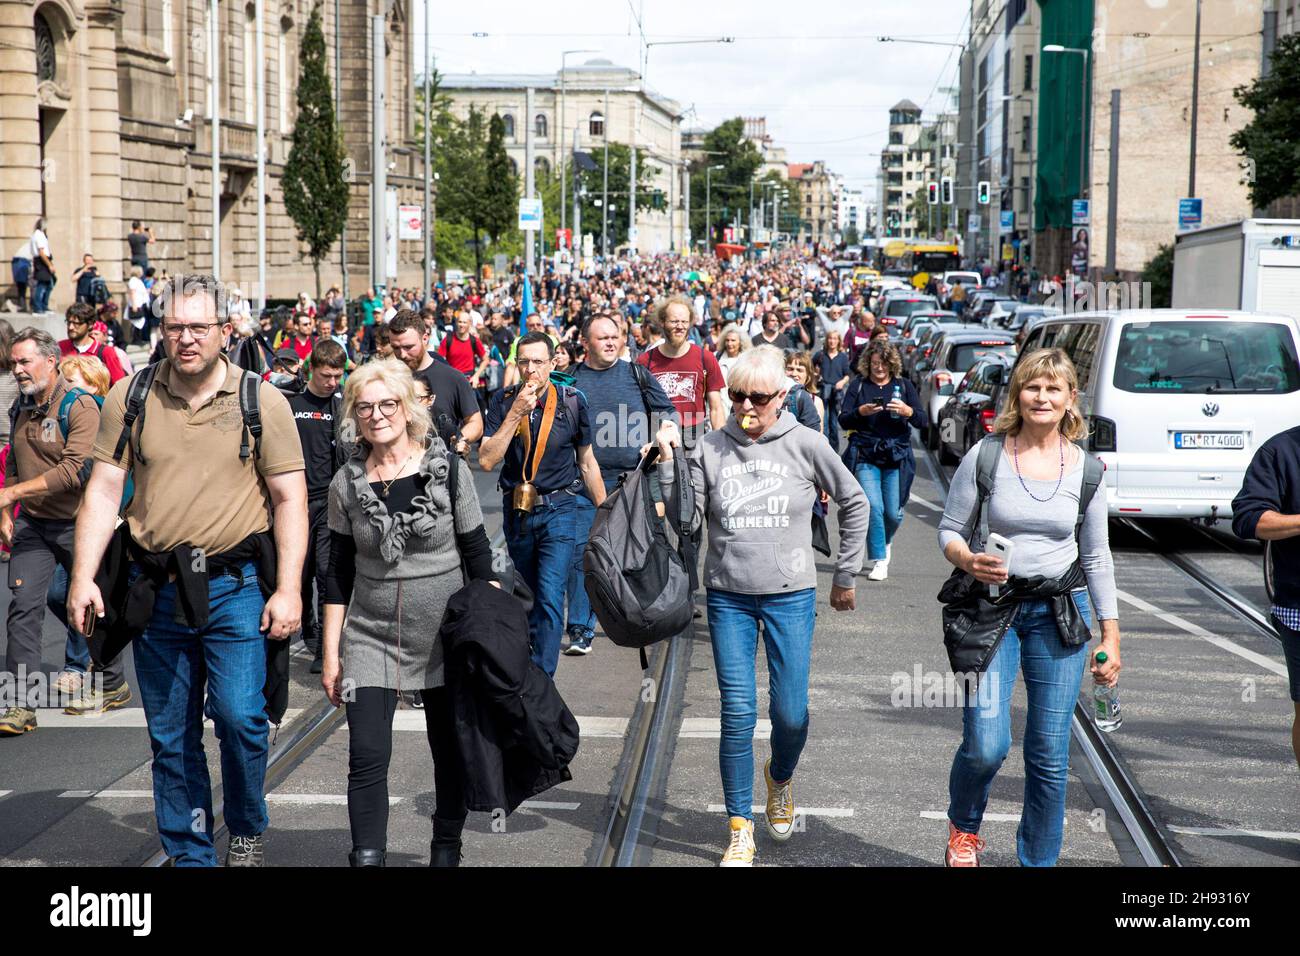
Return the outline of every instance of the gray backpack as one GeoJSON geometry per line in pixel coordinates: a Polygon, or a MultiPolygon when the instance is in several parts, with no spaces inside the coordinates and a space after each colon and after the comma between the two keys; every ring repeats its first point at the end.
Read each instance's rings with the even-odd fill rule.
{"type": "MultiPolygon", "coordinates": [[[[583,558],[584,586],[601,627],[615,645],[640,649],[643,670],[648,666],[644,648],[686,630],[693,618],[693,588],[694,546],[685,530],[690,516],[684,513],[669,517],[679,541],[678,549],[671,545],[652,498],[650,468],[658,451],[653,449],[639,468],[625,474],[596,512],[583,558]]],[[[689,482],[689,469],[679,449],[675,457],[678,498],[683,513],[689,505],[684,483],[689,482]]]]}

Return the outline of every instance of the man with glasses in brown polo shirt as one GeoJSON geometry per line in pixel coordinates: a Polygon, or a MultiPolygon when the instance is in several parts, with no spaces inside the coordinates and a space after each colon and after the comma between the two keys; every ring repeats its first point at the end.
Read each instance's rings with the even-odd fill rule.
{"type": "Polygon", "coordinates": [[[131,540],[125,618],[131,622],[133,603],[142,590],[145,624],[133,643],[136,673],[152,746],[155,812],[163,848],[177,866],[215,866],[210,782],[202,745],[204,715],[212,717],[220,744],[225,816],[231,835],[226,866],[261,866],[267,817],[264,790],[268,735],[266,707],[267,639],[282,642],[298,630],[301,612],[301,574],[308,535],[303,455],[289,405],[275,387],[253,376],[261,422],[260,441],[250,425],[240,387],[248,375],[222,355],[222,340],[231,333],[223,288],[212,276],[177,276],[164,292],[163,333],[167,358],[158,364],[139,418],[127,436],[123,427],[133,378],[117,384],[106,398],[93,451],[95,463],[77,524],[75,559],[67,603],[71,620],[82,627],[88,610],[103,618],[105,602],[94,577],[110,540],[126,474],[132,472],[135,492],[124,516],[131,540]]]}

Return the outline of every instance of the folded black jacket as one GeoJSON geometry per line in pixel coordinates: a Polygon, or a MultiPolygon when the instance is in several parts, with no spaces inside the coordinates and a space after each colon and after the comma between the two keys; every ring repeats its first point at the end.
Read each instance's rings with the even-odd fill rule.
{"type": "Polygon", "coordinates": [[[1021,601],[1044,599],[1051,604],[1059,635],[1065,646],[1077,646],[1090,640],[1090,629],[1071,596],[1071,592],[1086,587],[1086,579],[1081,563],[1077,561],[1058,578],[1048,578],[1038,575],[1027,578],[1010,577],[995,601],[990,598],[988,586],[963,571],[955,570],[939,593],[938,600],[944,604],[942,612],[944,640],[954,674],[982,674],[1010,626],[1021,601]]]}
{"type": "MultiPolygon", "coordinates": [[[[274,592],[277,570],[277,556],[271,532],[250,535],[229,551],[197,561],[194,549],[184,544],[168,552],[147,552],[131,536],[126,521],[113,534],[95,578],[104,602],[105,617],[98,622],[89,644],[93,659],[100,662],[113,660],[134,638],[144,631],[152,617],[158,591],[175,574],[177,598],[188,626],[198,629],[205,627],[209,617],[209,577],[251,561],[256,565],[259,586],[264,599],[274,592]],[[133,584],[128,580],[131,564],[139,565],[142,573],[133,584]]],[[[289,678],[289,640],[268,640],[265,692],[268,720],[279,725],[287,709],[289,678]]]]}
{"type": "Polygon", "coordinates": [[[568,766],[578,750],[579,728],[551,679],[530,659],[528,619],[521,602],[514,596],[481,580],[472,581],[452,596],[448,602],[440,633],[444,646],[445,677],[454,710],[458,746],[464,769],[466,806],[469,810],[511,813],[525,800],[571,778],[568,766]]]}

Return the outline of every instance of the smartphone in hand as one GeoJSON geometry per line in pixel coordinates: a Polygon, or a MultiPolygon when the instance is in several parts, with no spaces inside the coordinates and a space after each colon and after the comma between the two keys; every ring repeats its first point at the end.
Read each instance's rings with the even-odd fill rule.
{"type": "MultiPolygon", "coordinates": [[[[991,533],[986,541],[985,552],[999,558],[1005,567],[1009,570],[1011,558],[1014,549],[1014,545],[1012,541],[996,533],[991,533]]],[[[1000,585],[990,585],[990,595],[996,599],[1000,593],[1000,585]]]]}

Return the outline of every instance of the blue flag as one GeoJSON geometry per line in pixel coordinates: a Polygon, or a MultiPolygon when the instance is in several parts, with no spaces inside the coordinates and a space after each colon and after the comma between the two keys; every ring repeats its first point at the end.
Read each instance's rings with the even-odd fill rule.
{"type": "Polygon", "coordinates": [[[520,329],[525,327],[527,317],[535,311],[533,300],[533,296],[529,277],[525,274],[521,303],[520,329]]]}

